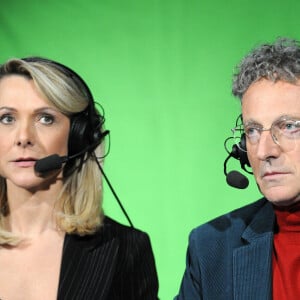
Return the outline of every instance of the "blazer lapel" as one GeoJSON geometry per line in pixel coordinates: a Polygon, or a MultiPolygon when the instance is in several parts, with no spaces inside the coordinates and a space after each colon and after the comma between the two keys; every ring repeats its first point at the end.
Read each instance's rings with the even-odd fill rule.
{"type": "Polygon", "coordinates": [[[272,290],[272,258],[273,238],[274,214],[271,203],[267,203],[259,212],[246,229],[242,237],[247,244],[234,250],[233,255],[233,274],[234,296],[234,300],[248,300],[252,299],[261,300],[271,300],[272,290]]]}
{"type": "Polygon", "coordinates": [[[58,300],[77,299],[106,299],[112,280],[115,270],[116,262],[119,246],[119,240],[115,238],[108,236],[101,229],[100,233],[94,235],[82,237],[74,235],[66,235],[61,268],[58,293],[58,300]]]}

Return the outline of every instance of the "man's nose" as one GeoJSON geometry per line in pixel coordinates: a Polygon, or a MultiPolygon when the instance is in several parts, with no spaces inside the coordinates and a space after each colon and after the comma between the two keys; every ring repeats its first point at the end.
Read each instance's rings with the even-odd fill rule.
{"type": "Polygon", "coordinates": [[[262,131],[261,134],[260,138],[258,142],[257,151],[257,157],[261,160],[265,160],[272,157],[275,158],[279,156],[281,152],[281,149],[279,145],[275,142],[271,132],[270,130],[262,131]]]}

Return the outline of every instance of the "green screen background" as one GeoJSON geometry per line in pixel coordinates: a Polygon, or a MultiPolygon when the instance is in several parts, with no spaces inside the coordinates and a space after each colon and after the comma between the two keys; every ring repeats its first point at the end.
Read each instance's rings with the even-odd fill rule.
{"type": "MultiPolygon", "coordinates": [[[[93,93],[95,99],[104,106],[106,118],[106,126],[111,132],[111,151],[105,162],[105,170],[135,226],[145,231],[150,235],[155,256],[160,283],[160,298],[164,300],[171,299],[177,293],[185,266],[185,256],[189,232],[194,227],[214,217],[255,200],[260,197],[252,178],[247,191],[236,190],[226,184],[223,172],[223,162],[227,155],[222,144],[229,135],[240,109],[238,101],[231,96],[231,76],[237,62],[252,48],[261,42],[272,41],[280,35],[300,39],[299,18],[300,1],[276,0],[271,1],[251,0],[214,1],[208,0],[110,0],[70,1],[2,0],[0,12],[0,62],[9,58],[36,55],[48,57],[66,64],[75,70],[85,79],[93,93]]],[[[106,185],[104,204],[107,214],[125,224],[126,220],[106,185]]],[[[228,165],[229,170],[239,168],[239,162],[232,159],[228,165]]]]}

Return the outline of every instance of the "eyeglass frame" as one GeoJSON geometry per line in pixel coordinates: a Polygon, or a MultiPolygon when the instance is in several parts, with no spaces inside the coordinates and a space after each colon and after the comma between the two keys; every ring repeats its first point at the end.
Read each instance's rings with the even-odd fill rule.
{"type": "MultiPolygon", "coordinates": [[[[263,131],[270,131],[272,139],[274,143],[281,147],[282,147],[279,142],[274,130],[276,131],[276,127],[275,126],[283,122],[285,126],[286,125],[290,123],[287,122],[293,122],[289,124],[295,125],[299,130],[300,131],[300,117],[298,120],[298,118],[286,115],[281,116],[275,120],[272,124],[270,128],[265,128],[258,124],[255,124],[255,122],[249,122],[249,124],[244,125],[243,122],[242,115],[239,115],[236,121],[236,125],[235,127],[231,129],[231,130],[234,136],[236,132],[240,132],[242,137],[242,133],[243,134],[248,138],[250,144],[255,145],[259,143],[260,138],[263,131]],[[249,127],[258,131],[258,136],[256,140],[251,142],[251,138],[245,129],[245,128],[250,125],[252,125],[249,127]],[[238,125],[239,120],[241,120],[242,124],[238,125]]],[[[236,143],[239,148],[247,153],[247,149],[241,149],[241,148],[238,143],[236,143]]],[[[281,130],[282,129],[278,128],[277,133],[281,130]]],[[[288,137],[286,135],[282,134],[284,137],[288,137]]],[[[295,136],[291,138],[295,140],[295,136]]],[[[299,140],[300,138],[300,132],[299,133],[299,140]]]]}

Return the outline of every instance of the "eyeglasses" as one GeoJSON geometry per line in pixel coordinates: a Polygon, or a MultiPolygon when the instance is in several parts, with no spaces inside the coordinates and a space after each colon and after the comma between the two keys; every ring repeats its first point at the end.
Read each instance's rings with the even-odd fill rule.
{"type": "MultiPolygon", "coordinates": [[[[275,120],[272,124],[270,128],[264,128],[259,124],[250,122],[246,124],[235,124],[238,125],[234,128],[232,130],[234,138],[240,148],[239,142],[243,132],[246,136],[247,140],[251,145],[255,145],[259,143],[260,138],[263,131],[270,131],[273,141],[283,149],[281,150],[288,151],[293,150],[295,146],[297,140],[300,140],[300,121],[294,118],[288,117],[280,117],[279,119],[275,120]]],[[[246,149],[242,149],[240,150],[246,151],[246,149]]]]}

